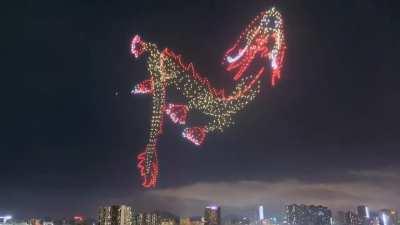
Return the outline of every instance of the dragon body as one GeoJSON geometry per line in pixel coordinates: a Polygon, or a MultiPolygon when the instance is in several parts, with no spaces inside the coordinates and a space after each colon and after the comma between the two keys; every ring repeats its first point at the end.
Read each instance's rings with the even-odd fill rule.
{"type": "Polygon", "coordinates": [[[147,57],[147,69],[150,77],[136,85],[131,94],[151,94],[153,104],[148,143],[143,152],[138,155],[138,167],[143,180],[142,185],[147,188],[156,186],[158,175],[157,141],[163,130],[163,120],[167,115],[176,124],[185,125],[188,118],[188,113],[194,110],[202,113],[209,118],[209,123],[193,127],[187,127],[183,129],[182,136],[196,145],[200,145],[209,133],[220,132],[233,124],[235,114],[239,112],[260,93],[261,85],[261,78],[265,76],[269,66],[271,73],[271,83],[273,87],[280,77],[284,56],[285,46],[283,28],[283,22],[280,14],[274,7],[258,15],[248,26],[233,46],[226,53],[222,62],[228,71],[232,73],[235,84],[231,94],[225,95],[224,90],[219,90],[213,87],[207,79],[197,73],[191,63],[187,64],[183,63],[180,55],[176,54],[168,48],[161,50],[153,43],[143,41],[141,37],[137,35],[132,39],[131,52],[137,58],[146,53],[147,57]],[[170,103],[166,101],[167,91],[172,88],[184,97],[185,103],[170,103]],[[260,66],[252,62],[259,58],[263,62],[260,66]]]}

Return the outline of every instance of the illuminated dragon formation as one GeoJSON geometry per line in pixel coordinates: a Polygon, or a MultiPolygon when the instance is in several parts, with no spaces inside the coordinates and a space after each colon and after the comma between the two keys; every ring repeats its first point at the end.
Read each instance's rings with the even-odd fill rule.
{"type": "Polygon", "coordinates": [[[149,139],[144,151],[138,155],[138,167],[143,180],[142,185],[147,188],[155,187],[159,173],[157,152],[156,148],[158,138],[162,132],[163,124],[163,119],[167,114],[173,122],[180,125],[185,125],[189,111],[196,110],[208,116],[209,120],[208,124],[183,128],[183,137],[196,145],[201,145],[207,134],[223,130],[233,124],[233,116],[241,110],[259,94],[261,85],[261,78],[267,74],[267,66],[271,72],[271,83],[273,87],[279,79],[284,57],[285,48],[283,26],[283,21],[281,15],[274,7],[257,16],[246,28],[232,48],[228,49],[223,59],[222,65],[226,65],[226,70],[233,74],[234,85],[233,92],[229,95],[225,95],[223,90],[218,90],[211,86],[208,80],[197,73],[192,64],[184,64],[180,56],[168,49],[160,51],[156,45],[145,41],[137,35],[132,39],[131,50],[132,54],[137,58],[146,52],[147,60],[147,67],[150,77],[136,85],[130,93],[135,94],[150,94],[153,102],[149,139]],[[166,102],[166,91],[168,87],[174,89],[187,100],[180,104],[166,102]],[[256,59],[262,63],[253,63],[256,59]]]}

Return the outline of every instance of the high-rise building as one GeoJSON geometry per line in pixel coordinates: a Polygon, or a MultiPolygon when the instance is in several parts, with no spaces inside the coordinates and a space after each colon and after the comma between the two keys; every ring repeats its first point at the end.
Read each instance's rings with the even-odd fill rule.
{"type": "Polygon", "coordinates": [[[6,215],[4,216],[0,216],[0,224],[6,224],[7,222],[8,221],[12,219],[12,216],[10,215],[6,215]]]}
{"type": "Polygon", "coordinates": [[[180,220],[179,225],[191,225],[191,221],[190,218],[185,218],[181,217],[180,220]]]}
{"type": "Polygon", "coordinates": [[[380,221],[378,216],[371,216],[370,222],[372,223],[369,225],[380,225],[380,221]]]}
{"type": "Polygon", "coordinates": [[[322,206],[306,205],[298,205],[294,204],[286,206],[286,216],[285,220],[288,225],[332,225],[332,215],[331,211],[326,207],[322,206]]]}
{"type": "Polygon", "coordinates": [[[107,207],[103,207],[99,209],[99,215],[98,222],[99,220],[99,225],[132,225],[132,211],[131,207],[123,205],[114,205],[107,207]]]}
{"type": "Polygon", "coordinates": [[[40,219],[34,218],[32,218],[28,220],[28,224],[31,225],[42,225],[42,223],[40,219]]]}
{"type": "Polygon", "coordinates": [[[264,220],[264,212],[263,205],[261,205],[259,206],[258,215],[258,220],[260,221],[264,220]]]}
{"type": "Polygon", "coordinates": [[[369,208],[366,206],[360,205],[362,206],[358,206],[357,209],[358,219],[359,225],[370,225],[371,222],[369,208]]]}
{"type": "Polygon", "coordinates": [[[144,216],[143,213],[140,213],[133,211],[132,220],[132,225],[142,225],[144,216]]]}
{"type": "Polygon", "coordinates": [[[362,206],[358,206],[357,209],[357,213],[359,218],[370,218],[370,214],[369,209],[367,206],[360,205],[362,206]]]}
{"type": "Polygon", "coordinates": [[[219,206],[208,206],[205,208],[204,219],[204,224],[207,225],[221,225],[221,210],[219,206]]]}
{"type": "Polygon", "coordinates": [[[383,209],[379,211],[379,220],[380,225],[397,225],[398,219],[398,215],[396,210],[392,209],[383,209]]]}
{"type": "Polygon", "coordinates": [[[335,218],[334,223],[336,225],[345,225],[345,212],[343,211],[338,211],[335,218]]]}
{"type": "Polygon", "coordinates": [[[111,207],[102,207],[99,209],[98,224],[99,225],[111,225],[111,207]]]}
{"type": "MultiPolygon", "coordinates": [[[[159,212],[157,211],[149,213],[138,213],[135,211],[133,211],[132,215],[132,225],[179,225],[180,222],[178,217],[170,213],[166,212],[159,212]]],[[[190,221],[189,219],[185,221],[187,225],[191,225],[190,221]]],[[[182,220],[182,224],[183,222],[185,220],[182,220]]]]}
{"type": "Polygon", "coordinates": [[[143,223],[140,225],[160,225],[161,221],[161,219],[160,215],[156,212],[151,212],[153,213],[145,213],[143,217],[143,223]]]}
{"type": "Polygon", "coordinates": [[[179,218],[176,216],[170,213],[166,212],[161,212],[160,215],[160,225],[179,225],[179,218]]]}
{"type": "Polygon", "coordinates": [[[359,221],[358,216],[357,214],[351,211],[347,211],[345,214],[345,225],[359,225],[359,221]]]}

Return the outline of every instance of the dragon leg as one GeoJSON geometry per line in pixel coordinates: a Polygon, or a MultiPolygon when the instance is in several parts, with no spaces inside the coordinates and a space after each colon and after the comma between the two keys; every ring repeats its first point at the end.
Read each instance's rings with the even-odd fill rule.
{"type": "Polygon", "coordinates": [[[154,87],[153,98],[153,111],[150,126],[150,132],[149,136],[148,143],[145,148],[144,152],[140,153],[137,158],[138,162],[137,166],[141,175],[143,179],[142,186],[147,187],[145,188],[155,187],[157,181],[158,175],[158,170],[157,149],[156,149],[158,137],[162,132],[163,121],[165,100],[165,88],[161,85],[154,87]]]}
{"type": "Polygon", "coordinates": [[[154,88],[153,85],[153,81],[152,79],[149,79],[145,80],[136,85],[135,86],[131,91],[131,94],[149,94],[153,93],[154,88]]]}

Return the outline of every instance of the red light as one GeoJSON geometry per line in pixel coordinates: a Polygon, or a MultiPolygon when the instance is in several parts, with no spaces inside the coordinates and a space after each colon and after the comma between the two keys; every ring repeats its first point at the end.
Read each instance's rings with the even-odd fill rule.
{"type": "Polygon", "coordinates": [[[81,216],[74,216],[73,219],[79,221],[83,221],[83,217],[81,216]]]}
{"type": "Polygon", "coordinates": [[[167,115],[169,115],[171,119],[174,123],[177,123],[183,125],[185,124],[187,117],[187,113],[189,110],[187,106],[186,105],[172,104],[168,104],[166,107],[165,111],[167,115]]]}
{"type": "Polygon", "coordinates": [[[200,145],[204,142],[206,135],[207,130],[203,127],[194,127],[192,128],[187,128],[183,131],[182,135],[187,139],[196,145],[200,145]]]}

